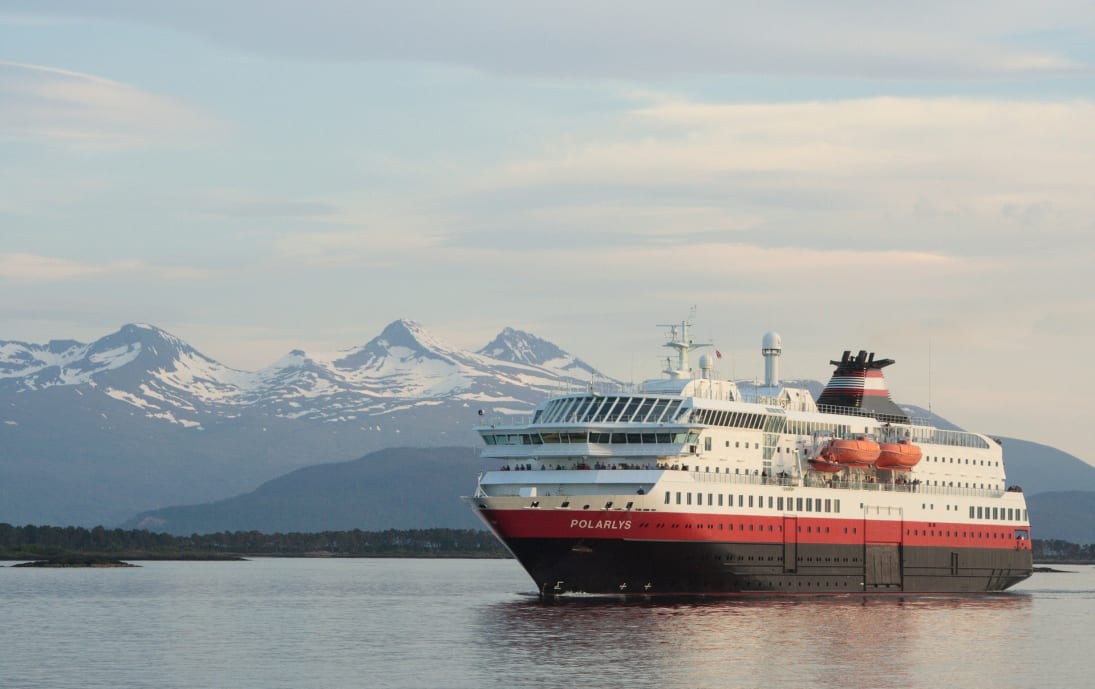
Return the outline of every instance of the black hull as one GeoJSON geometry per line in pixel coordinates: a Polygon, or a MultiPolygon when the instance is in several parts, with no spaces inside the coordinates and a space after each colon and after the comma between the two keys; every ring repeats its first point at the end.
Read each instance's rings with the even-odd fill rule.
{"type": "Polygon", "coordinates": [[[576,539],[509,539],[505,542],[536,583],[542,597],[571,593],[638,596],[683,595],[878,593],[981,593],[1002,591],[1032,575],[1032,555],[1029,549],[914,547],[898,545],[774,544],[576,539]]]}

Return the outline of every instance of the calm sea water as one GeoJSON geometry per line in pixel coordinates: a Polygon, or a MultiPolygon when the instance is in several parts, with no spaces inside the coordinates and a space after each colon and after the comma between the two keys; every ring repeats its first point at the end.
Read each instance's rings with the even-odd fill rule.
{"type": "Polygon", "coordinates": [[[382,688],[613,688],[792,687],[798,688],[1089,687],[1095,674],[1095,567],[1073,566],[1064,574],[1038,574],[1010,593],[981,597],[865,597],[721,600],[685,603],[631,603],[588,601],[544,605],[531,596],[533,584],[514,561],[262,559],[236,563],[146,563],[135,569],[0,569],[0,686],[20,689],[81,687],[382,688]]]}

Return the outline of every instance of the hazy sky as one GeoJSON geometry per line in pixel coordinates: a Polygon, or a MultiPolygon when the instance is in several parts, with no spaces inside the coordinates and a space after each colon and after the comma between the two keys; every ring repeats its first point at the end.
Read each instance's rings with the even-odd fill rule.
{"type": "Polygon", "coordinates": [[[1095,403],[1095,5],[1090,2],[600,2],[247,0],[206,2],[0,0],[0,340],[95,339],[130,321],[153,322],[231,367],[260,369],[293,348],[330,350],[363,344],[396,317],[411,318],[454,345],[477,349],[506,325],[537,333],[623,380],[656,375],[662,336],[653,325],[682,319],[696,305],[696,337],[718,343],[725,375],[761,376],[760,338],[770,328],[784,336],[784,375],[827,379],[841,350],[865,348],[898,361],[887,373],[896,400],[924,405],[969,428],[1049,443],[1095,461],[1086,431],[1095,403]]]}

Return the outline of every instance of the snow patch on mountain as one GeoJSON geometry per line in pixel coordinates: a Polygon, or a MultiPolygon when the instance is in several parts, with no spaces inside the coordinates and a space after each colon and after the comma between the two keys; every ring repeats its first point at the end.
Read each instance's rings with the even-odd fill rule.
{"type": "Polygon", "coordinates": [[[198,429],[205,418],[235,419],[243,415],[267,415],[284,418],[342,421],[415,409],[435,408],[454,403],[488,406],[503,403],[517,411],[527,411],[548,394],[588,387],[590,380],[601,374],[553,344],[522,331],[507,328],[479,352],[463,351],[444,342],[413,321],[402,319],[387,325],[381,334],[359,347],[328,353],[307,353],[296,348],[263,370],[249,372],[232,369],[204,355],[171,334],[147,324],[131,324],[89,345],[65,339],[42,345],[0,341],[0,391],[33,391],[60,385],[73,386],[79,394],[96,394],[130,405],[152,418],[198,429]]]}

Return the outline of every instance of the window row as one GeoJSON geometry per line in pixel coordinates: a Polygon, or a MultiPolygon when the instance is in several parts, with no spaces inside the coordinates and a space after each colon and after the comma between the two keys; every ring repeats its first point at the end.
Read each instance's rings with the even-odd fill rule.
{"type": "Polygon", "coordinates": [[[533,423],[657,423],[673,422],[684,400],[669,398],[588,395],[562,398],[550,401],[543,410],[539,410],[534,414],[533,423]]]}
{"type": "Polygon", "coordinates": [[[693,409],[689,418],[690,423],[718,426],[742,428],[760,430],[764,425],[767,415],[763,414],[714,410],[710,409],[693,409]]]}
{"type": "Polygon", "coordinates": [[[1028,520],[1027,510],[1018,508],[1002,508],[982,506],[970,506],[969,511],[969,517],[978,519],[987,520],[1015,521],[1017,520],[1024,521],[1028,520]]]}
{"type": "Polygon", "coordinates": [[[973,460],[960,458],[947,457],[925,457],[926,462],[939,463],[953,463],[978,466],[994,466],[999,467],[1000,461],[973,460]]]}
{"type": "MultiPolygon", "coordinates": [[[[773,496],[737,494],[736,507],[762,508],[773,509],[780,511],[817,512],[840,513],[840,499],[832,499],[773,496]]],[[[664,504],[735,507],[735,494],[719,494],[696,492],[693,499],[693,492],[676,491],[674,495],[670,490],[664,493],[664,504]]]]}
{"type": "Polygon", "coordinates": [[[626,444],[630,445],[649,444],[674,444],[695,443],[698,438],[698,433],[669,433],[665,432],[653,433],[616,433],[583,431],[579,432],[522,433],[517,434],[485,433],[482,438],[487,445],[536,445],[566,443],[626,444]]]}
{"type": "Polygon", "coordinates": [[[988,443],[979,435],[967,432],[926,427],[913,426],[909,430],[912,442],[921,443],[985,449],[989,448],[988,443]]]}

